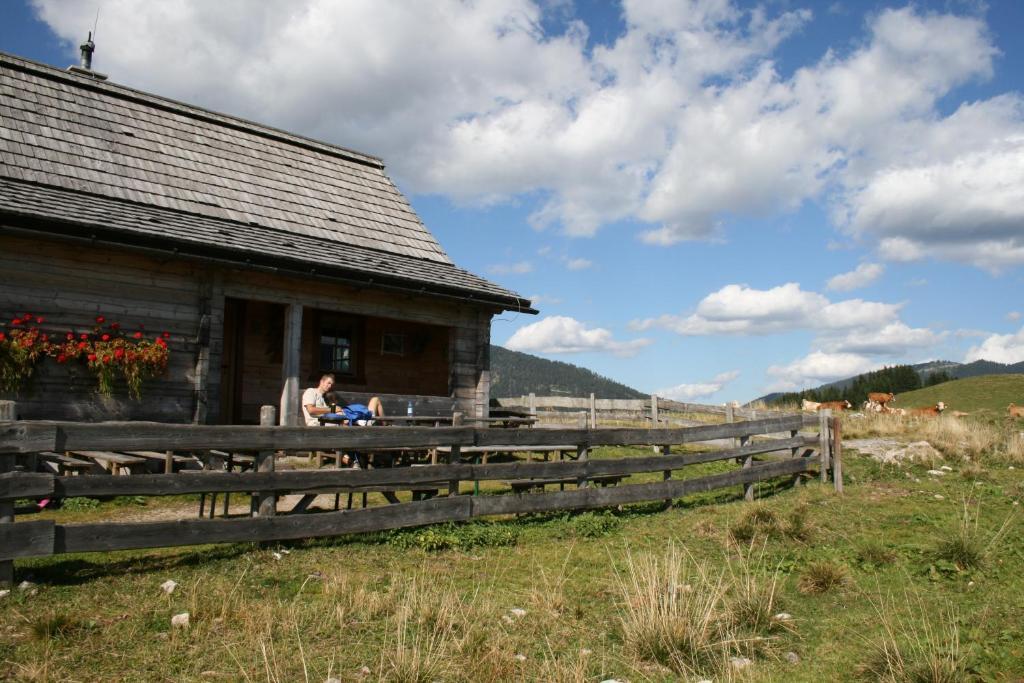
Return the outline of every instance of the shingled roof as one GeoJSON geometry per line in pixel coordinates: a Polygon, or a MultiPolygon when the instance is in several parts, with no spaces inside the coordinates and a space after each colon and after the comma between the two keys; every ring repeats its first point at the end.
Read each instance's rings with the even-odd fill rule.
{"type": "Polygon", "coordinates": [[[508,290],[456,267],[386,174],[380,159],[261,125],[0,53],[0,216],[5,224],[36,230],[43,229],[115,242],[210,256],[245,265],[337,277],[476,300],[509,309],[533,312],[529,302],[508,290]]]}

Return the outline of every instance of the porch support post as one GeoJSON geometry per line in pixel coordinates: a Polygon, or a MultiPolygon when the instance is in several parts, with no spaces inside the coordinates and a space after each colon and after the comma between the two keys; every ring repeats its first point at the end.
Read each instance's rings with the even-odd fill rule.
{"type": "Polygon", "coordinates": [[[299,426],[299,415],[300,387],[299,383],[301,340],[303,305],[294,303],[287,305],[285,313],[284,338],[282,365],[282,389],[280,405],[280,426],[299,426]]]}

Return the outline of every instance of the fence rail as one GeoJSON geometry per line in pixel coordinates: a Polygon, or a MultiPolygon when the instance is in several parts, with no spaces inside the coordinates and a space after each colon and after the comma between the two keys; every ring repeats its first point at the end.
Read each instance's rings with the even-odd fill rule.
{"type": "Polygon", "coordinates": [[[273,508],[255,517],[122,523],[59,524],[53,521],[0,519],[0,564],[23,558],[60,554],[228,542],[285,540],[384,530],[495,515],[594,508],[663,500],[742,484],[749,499],[755,482],[829,469],[831,440],[826,419],[824,433],[811,436],[797,433],[810,422],[802,415],[785,416],[684,428],[640,429],[509,429],[382,427],[367,429],[319,429],[274,427],[172,425],[151,423],[0,422],[0,459],[9,462],[15,454],[76,450],[189,450],[212,449],[259,452],[262,456],[275,451],[344,450],[451,447],[453,457],[450,463],[416,467],[303,471],[205,472],[119,476],[86,475],[70,476],[10,471],[0,474],[0,505],[9,508],[14,499],[89,496],[157,496],[229,492],[257,494],[262,501],[287,492],[304,494],[433,489],[449,493],[429,499],[361,509],[311,514],[276,514],[273,508]],[[569,444],[576,445],[577,460],[478,464],[456,461],[461,448],[469,446],[510,450],[569,444]],[[576,489],[536,493],[460,494],[459,482],[499,481],[575,482],[576,489]],[[661,455],[591,459],[588,452],[596,446],[656,446],[661,455]],[[672,473],[695,464],[733,460],[743,464],[738,469],[706,476],[672,479],[672,473]],[[736,447],[671,455],[669,446],[732,438],[736,447]],[[591,481],[664,471],[664,481],[595,487],[591,481]],[[769,461],[754,461],[755,455],[783,454],[769,461]],[[784,438],[767,438],[782,432],[784,438]]]}

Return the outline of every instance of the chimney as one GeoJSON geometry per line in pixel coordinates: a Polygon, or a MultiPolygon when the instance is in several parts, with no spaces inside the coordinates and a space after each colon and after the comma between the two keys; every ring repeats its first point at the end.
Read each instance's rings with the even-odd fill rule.
{"type": "Polygon", "coordinates": [[[99,80],[107,80],[108,76],[92,70],[92,56],[95,49],[95,44],[92,39],[92,32],[89,32],[87,39],[80,47],[81,55],[81,61],[80,66],[76,65],[69,66],[67,70],[73,73],[93,78],[99,80]]]}
{"type": "Polygon", "coordinates": [[[92,32],[89,32],[87,39],[80,47],[81,55],[81,68],[84,70],[91,71],[92,55],[95,49],[95,45],[92,39],[92,32]]]}

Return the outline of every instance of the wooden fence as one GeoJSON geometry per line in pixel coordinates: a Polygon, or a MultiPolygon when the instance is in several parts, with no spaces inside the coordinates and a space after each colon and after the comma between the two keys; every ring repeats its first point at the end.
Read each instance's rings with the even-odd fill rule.
{"type": "Polygon", "coordinates": [[[671,414],[710,415],[731,422],[736,419],[755,419],[782,416],[790,413],[778,410],[748,408],[736,405],[714,405],[690,403],[663,398],[655,395],[642,399],[601,399],[592,394],[588,397],[538,396],[532,393],[528,395],[493,399],[493,403],[499,408],[520,410],[544,418],[563,418],[574,413],[586,415],[590,427],[596,427],[601,419],[616,419],[629,418],[650,420],[652,425],[665,424],[695,424],[692,420],[679,419],[671,414]]]}
{"type": "Polygon", "coordinates": [[[0,566],[11,580],[11,560],[65,553],[106,551],[228,542],[269,541],[330,536],[471,519],[484,516],[594,508],[664,500],[730,486],[744,486],[745,497],[752,500],[754,483],[819,470],[823,482],[830,468],[830,417],[787,416],[675,429],[509,429],[386,427],[359,429],[316,429],[288,427],[205,426],[140,423],[0,422],[0,566]],[[63,524],[50,520],[15,521],[12,504],[17,499],[89,496],[159,496],[216,492],[247,492],[263,500],[252,517],[151,522],[63,524]],[[78,450],[197,450],[256,451],[263,465],[253,472],[181,472],[174,474],[56,476],[46,473],[11,471],[16,454],[78,450]],[[323,450],[368,451],[393,448],[427,448],[450,447],[449,463],[428,466],[363,469],[273,471],[276,452],[323,450]],[[277,494],[445,489],[449,495],[377,507],[310,514],[277,515],[273,503],[277,494]],[[477,464],[459,462],[462,447],[523,450],[569,444],[576,446],[576,460],[477,464]],[[460,482],[533,479],[576,484],[575,489],[548,492],[481,495],[460,495],[460,482]],[[672,479],[672,473],[693,464],[735,460],[740,467],[723,473],[687,479],[672,479]],[[661,455],[589,459],[590,449],[602,446],[657,446],[661,455]],[[734,438],[734,448],[671,455],[670,446],[734,438]],[[664,480],[607,487],[591,486],[592,480],[661,472],[664,480]],[[817,435],[800,435],[799,429],[812,423],[825,427],[817,435]],[[755,455],[776,454],[776,459],[755,461],[755,455]]]}

